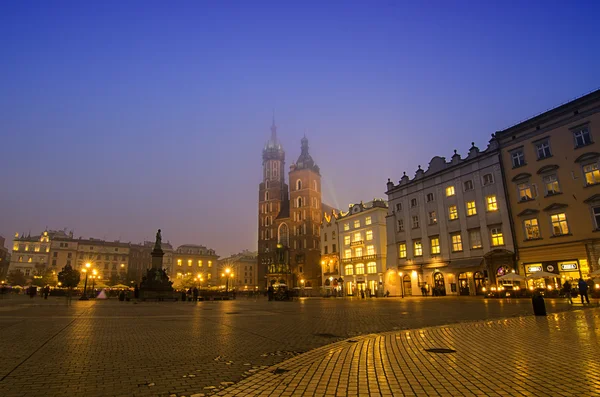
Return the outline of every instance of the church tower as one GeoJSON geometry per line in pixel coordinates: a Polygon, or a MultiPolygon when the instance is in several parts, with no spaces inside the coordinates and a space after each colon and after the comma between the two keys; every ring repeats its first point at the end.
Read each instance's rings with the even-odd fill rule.
{"type": "Polygon", "coordinates": [[[285,153],[282,146],[277,137],[277,128],[273,117],[271,129],[271,136],[265,145],[262,154],[262,181],[259,186],[259,201],[258,238],[258,271],[259,283],[265,282],[265,277],[267,272],[267,268],[273,261],[277,243],[277,230],[275,226],[275,220],[286,205],[288,201],[288,186],[285,182],[285,153]]]}
{"type": "Polygon", "coordinates": [[[319,168],[309,153],[308,139],[304,137],[301,141],[301,153],[296,163],[291,165],[289,174],[290,192],[290,262],[291,270],[300,280],[304,280],[305,286],[318,287],[321,283],[320,248],[320,230],[322,211],[321,177],[319,168]]]}

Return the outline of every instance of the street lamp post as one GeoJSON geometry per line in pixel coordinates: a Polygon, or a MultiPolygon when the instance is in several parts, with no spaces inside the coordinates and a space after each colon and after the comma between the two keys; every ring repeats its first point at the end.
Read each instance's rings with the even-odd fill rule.
{"type": "Polygon", "coordinates": [[[401,297],[404,298],[404,288],[403,283],[404,285],[403,278],[403,272],[399,272],[398,275],[399,273],[401,288],[401,297]]]}
{"type": "Polygon", "coordinates": [[[221,275],[226,278],[226,293],[228,293],[229,285],[229,278],[233,278],[234,276],[234,274],[232,273],[230,268],[226,268],[224,274],[221,275]]]}
{"type": "Polygon", "coordinates": [[[84,290],[83,294],[80,298],[80,300],[89,300],[89,298],[87,296],[87,286],[88,274],[88,270],[91,266],[91,264],[90,263],[86,263],[85,266],[85,268],[81,270],[86,274],[86,276],[84,284],[84,290]]]}
{"type": "Polygon", "coordinates": [[[94,269],[92,271],[93,275],[91,276],[92,280],[92,292],[94,298],[95,296],[95,279],[98,278],[97,271],[98,270],[94,269]]]}

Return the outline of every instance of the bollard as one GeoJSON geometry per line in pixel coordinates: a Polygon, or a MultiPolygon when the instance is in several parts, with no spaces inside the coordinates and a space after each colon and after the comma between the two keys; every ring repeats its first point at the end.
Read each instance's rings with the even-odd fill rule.
{"type": "Polygon", "coordinates": [[[546,316],[546,311],[545,302],[543,297],[541,294],[537,294],[532,297],[532,303],[533,307],[534,315],[539,316],[546,316]]]}

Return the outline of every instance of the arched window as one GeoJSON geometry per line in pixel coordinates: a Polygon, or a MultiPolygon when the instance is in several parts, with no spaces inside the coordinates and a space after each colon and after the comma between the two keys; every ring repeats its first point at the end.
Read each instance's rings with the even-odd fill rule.
{"type": "Polygon", "coordinates": [[[268,189],[269,187],[269,183],[268,179],[265,183],[265,188],[268,189]]]}
{"type": "Polygon", "coordinates": [[[289,244],[289,231],[288,227],[286,223],[281,223],[278,229],[278,243],[283,245],[284,246],[288,246],[289,244]]]}
{"type": "Polygon", "coordinates": [[[269,192],[265,192],[265,201],[268,201],[269,199],[269,192]]]}
{"type": "Polygon", "coordinates": [[[296,190],[301,190],[302,188],[302,181],[298,179],[296,183],[296,190]]]}
{"type": "Polygon", "coordinates": [[[298,197],[297,202],[297,206],[298,208],[302,207],[302,201],[303,203],[302,197],[298,197]]]}
{"type": "Polygon", "coordinates": [[[317,181],[315,180],[313,180],[313,190],[317,191],[317,181]]]}

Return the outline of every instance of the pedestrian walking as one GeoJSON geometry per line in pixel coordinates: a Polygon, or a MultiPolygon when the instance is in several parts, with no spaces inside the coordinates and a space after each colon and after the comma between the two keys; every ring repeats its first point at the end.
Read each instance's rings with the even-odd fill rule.
{"type": "Polygon", "coordinates": [[[183,290],[182,290],[181,294],[181,298],[182,302],[186,302],[186,293],[185,289],[183,290]]]}
{"type": "Polygon", "coordinates": [[[424,285],[422,286],[421,287],[422,296],[426,296],[426,292],[427,292],[425,287],[424,285]]]}
{"type": "Polygon", "coordinates": [[[364,299],[365,299],[365,293],[364,289],[361,289],[361,298],[364,299]]]}
{"type": "Polygon", "coordinates": [[[139,299],[139,289],[137,283],[134,288],[134,297],[135,299],[139,299]]]}
{"type": "Polygon", "coordinates": [[[46,300],[48,299],[48,296],[50,292],[50,288],[47,284],[47,286],[45,286],[43,292],[45,301],[46,300]]]}
{"type": "Polygon", "coordinates": [[[570,282],[567,280],[566,280],[563,285],[563,291],[565,296],[568,300],[571,305],[573,303],[572,299],[572,295],[571,292],[572,288],[570,282]]]}
{"type": "Polygon", "coordinates": [[[194,287],[193,292],[193,301],[196,302],[198,301],[198,296],[199,292],[197,287],[194,287]]]}
{"type": "Polygon", "coordinates": [[[580,278],[578,284],[579,293],[581,297],[581,301],[583,305],[584,303],[584,297],[586,298],[585,299],[588,304],[590,303],[588,295],[588,284],[582,279],[584,278],[580,278]]]}
{"type": "Polygon", "coordinates": [[[274,296],[274,287],[271,285],[270,285],[267,290],[268,301],[272,301],[274,296]]]}

